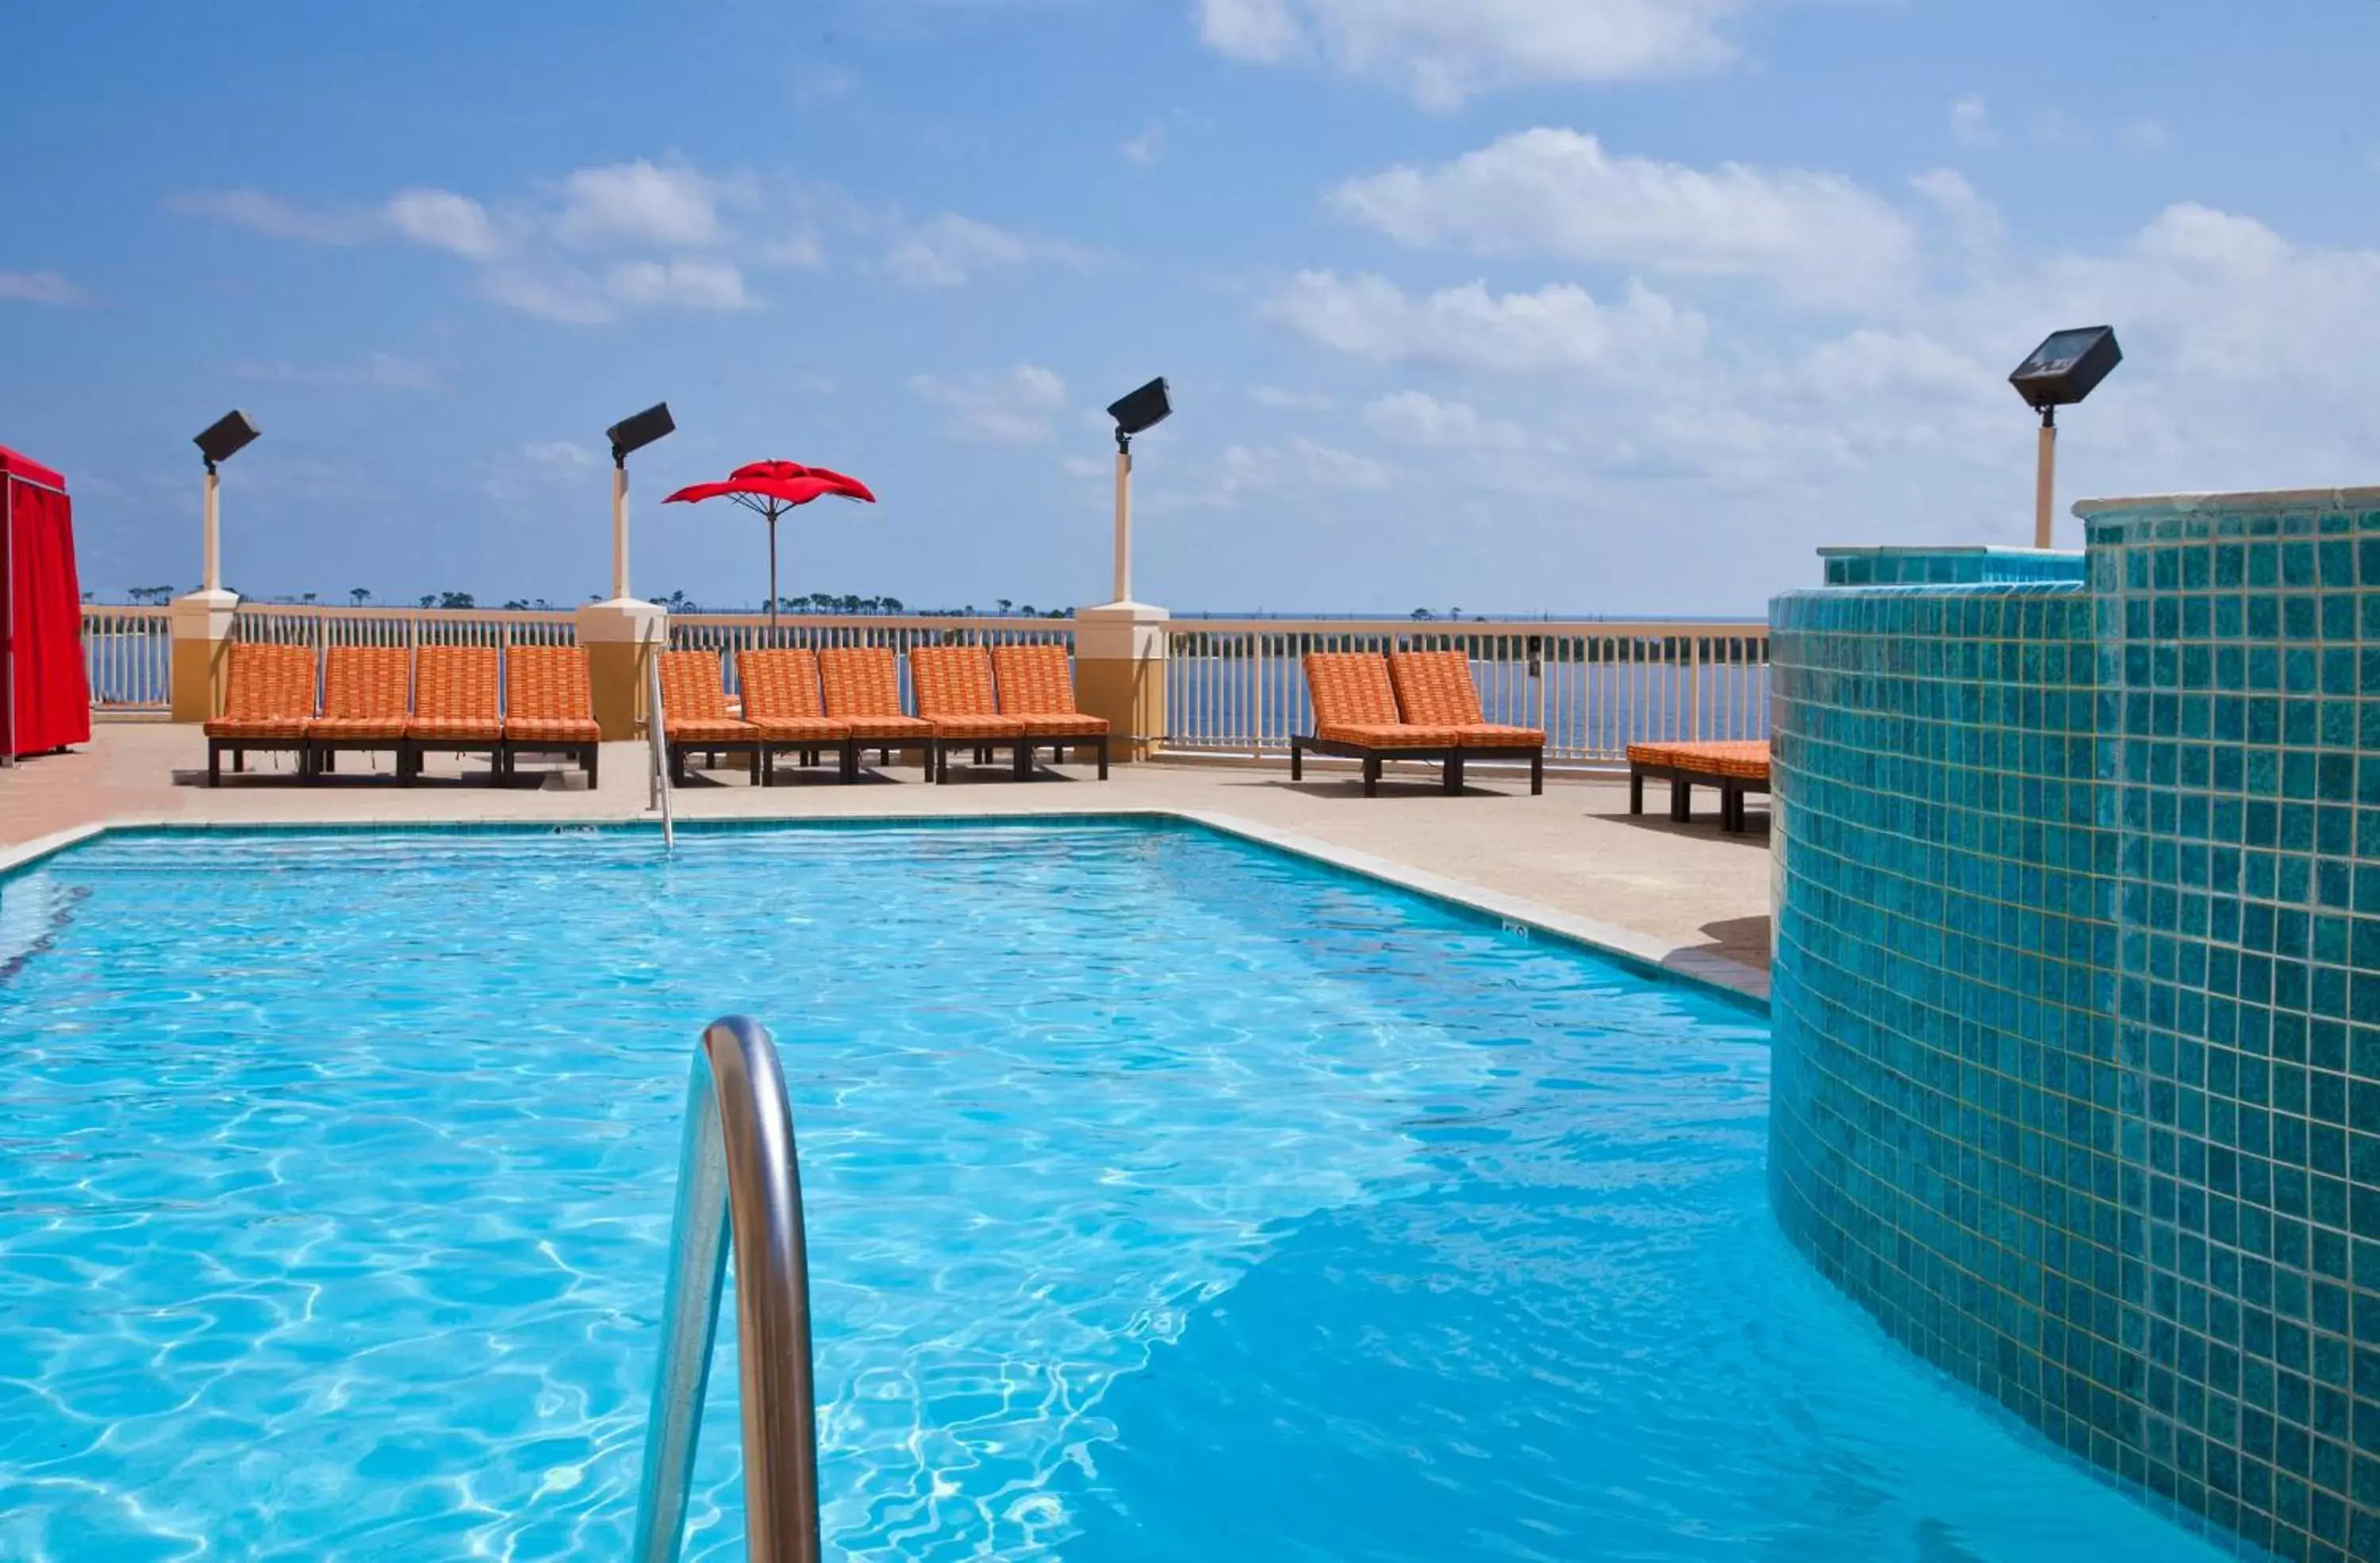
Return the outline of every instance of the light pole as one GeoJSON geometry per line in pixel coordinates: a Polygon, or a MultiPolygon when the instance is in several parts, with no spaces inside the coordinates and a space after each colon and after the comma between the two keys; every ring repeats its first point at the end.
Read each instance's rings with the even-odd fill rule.
{"type": "Polygon", "coordinates": [[[1129,603],[1132,600],[1131,548],[1131,438],[1165,420],[1172,413],[1168,383],[1161,376],[1127,394],[1106,409],[1116,423],[1117,458],[1116,463],[1113,578],[1113,601],[1129,603]]]}
{"type": "Polygon", "coordinates": [[[606,430],[614,465],[613,490],[613,597],[614,600],[628,599],[630,588],[626,455],[674,432],[674,423],[666,403],[659,403],[614,425],[606,430]]]}
{"type": "Polygon", "coordinates": [[[2010,382],[2041,417],[2036,471],[2035,547],[2046,550],[2052,546],[2058,406],[2081,403],[2121,360],[2122,355],[2110,326],[2062,330],[2052,333],[2010,376],[2010,382]]]}
{"type": "Polygon", "coordinates": [[[204,460],[202,574],[202,591],[210,594],[221,591],[218,465],[256,439],[260,432],[245,412],[233,410],[193,439],[204,460]]]}

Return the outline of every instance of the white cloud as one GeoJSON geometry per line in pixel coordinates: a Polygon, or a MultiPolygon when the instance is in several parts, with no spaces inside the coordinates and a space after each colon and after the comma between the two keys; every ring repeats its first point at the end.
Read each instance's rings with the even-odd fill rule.
{"type": "Polygon", "coordinates": [[[801,269],[815,269],[825,265],[826,256],[822,242],[813,234],[799,234],[762,246],[759,257],[764,264],[801,269]]]}
{"type": "Polygon", "coordinates": [[[1606,306],[1574,285],[1550,285],[1533,293],[1493,294],[1480,282],[1415,298],[1378,274],[1342,278],[1334,273],[1308,271],[1281,285],[1259,308],[1260,318],[1342,353],[1388,362],[1411,362],[1500,372],[1596,370],[1698,353],[1706,329],[1700,317],[1639,285],[1632,285],[1624,304],[1606,306]]]}
{"type": "Polygon", "coordinates": [[[984,443],[1035,443],[1054,436],[1054,417],[1064,409],[1067,400],[1064,381],[1053,371],[1040,366],[1020,365],[1002,373],[957,376],[917,375],[908,383],[913,394],[947,413],[946,429],[955,438],[984,443]]]}
{"type": "Polygon", "coordinates": [[[1912,256],[1912,236],[1904,218],[1881,198],[1840,175],[1726,163],[1709,170],[1607,151],[1595,137],[1566,129],[1539,128],[1514,134],[1431,171],[1405,165],[1342,185],[1330,199],[1337,210],[1411,248],[1452,248],[1485,256],[1536,255],[1693,274],[1765,276],[1806,296],[1852,299],[1900,281],[1912,256]]]}
{"type": "MultiPolygon", "coordinates": [[[[688,165],[637,161],[579,169],[528,197],[492,206],[462,193],[422,186],[402,189],[376,208],[308,209],[250,188],[178,195],[166,203],[176,212],[237,224],[270,236],[327,245],[404,239],[472,262],[474,292],[492,301],[554,322],[594,325],[640,309],[736,310],[754,308],[738,259],[771,265],[822,265],[823,247],[808,232],[715,254],[736,240],[722,215],[722,206],[751,203],[757,197],[748,178],[712,176],[688,165]],[[573,258],[574,250],[630,251],[600,266],[573,258]]],[[[798,220],[812,192],[796,188],[783,192],[798,220]]]]}
{"type": "Polygon", "coordinates": [[[1318,58],[1343,73],[1390,81],[1430,108],[1451,108],[1475,92],[1496,87],[1538,83],[1580,83],[1685,76],[1721,68],[1736,55],[1719,28],[1742,7],[1741,0],[1196,0],[1196,11],[1204,42],[1223,54],[1256,63],[1279,64],[1304,57],[1318,58]]]}
{"type": "Polygon", "coordinates": [[[1231,506],[1248,495],[1264,496],[1299,489],[1366,492],[1382,492],[1393,487],[1394,473],[1379,460],[1298,436],[1281,445],[1255,446],[1235,443],[1225,448],[1213,469],[1213,488],[1193,500],[1231,506]]]}
{"type": "Polygon", "coordinates": [[[244,362],[230,366],[228,372],[235,377],[255,381],[332,387],[359,387],[428,391],[438,389],[438,375],[428,366],[383,353],[374,353],[358,365],[308,368],[285,362],[244,362]]]}
{"type": "Polygon", "coordinates": [[[796,103],[806,108],[840,101],[851,96],[858,88],[857,79],[849,71],[836,67],[808,67],[796,69],[793,82],[793,95],[796,103]]]}
{"type": "Polygon", "coordinates": [[[483,271],[480,285],[483,296],[523,312],[565,324],[600,324],[614,319],[625,309],[660,308],[728,312],[759,307],[745,289],[743,274],[736,266],[717,259],[683,258],[667,260],[622,261],[599,277],[569,264],[496,265],[483,271]]]}
{"type": "Polygon", "coordinates": [[[1912,177],[1911,187],[1933,206],[1960,247],[1972,251],[1988,251],[1996,248],[2003,235],[2003,224],[1998,212],[1963,176],[1953,170],[1938,169],[1912,177]]]}
{"type": "Polygon", "coordinates": [[[1954,103],[1949,111],[1949,123],[1953,137],[1962,144],[1973,146],[1987,145],[1998,139],[1989,121],[1987,105],[1982,94],[1971,94],[1954,103]]]}
{"type": "Polygon", "coordinates": [[[2129,125],[2122,133],[2122,141],[2129,150],[2143,152],[2162,151],[2168,146],[2169,139],[2166,126],[2153,118],[2144,118],[2129,125]]]}
{"type": "Polygon", "coordinates": [[[1993,391],[2005,395],[2004,370],[1997,374],[1976,358],[1955,352],[1920,333],[1896,333],[1863,328],[1817,345],[1805,357],[1801,374],[1792,378],[1803,394],[1831,401],[1872,404],[1912,395],[1937,395],[1961,400],[1993,391]]]}
{"type": "Polygon", "coordinates": [[[1330,411],[1334,404],[1330,397],[1319,394],[1296,392],[1270,385],[1260,384],[1251,388],[1248,393],[1250,399],[1261,406],[1281,410],[1318,411],[1330,411]]]}
{"type": "Polygon", "coordinates": [[[897,242],[886,257],[885,266],[897,280],[915,287],[950,288],[965,285],[979,272],[994,269],[1014,269],[1044,260],[1081,269],[1091,263],[1087,253],[1066,245],[1032,239],[956,213],[946,213],[915,228],[897,242]]]}
{"type": "Polygon", "coordinates": [[[418,243],[447,250],[469,260],[488,260],[504,252],[509,245],[485,209],[474,200],[443,189],[414,188],[400,192],[389,200],[385,209],[388,220],[397,232],[418,243]]]}
{"type": "Polygon", "coordinates": [[[1137,135],[1123,142],[1119,148],[1119,153],[1128,161],[1144,167],[1152,166],[1159,162],[1162,154],[1165,132],[1161,124],[1152,122],[1137,135]]]}
{"type": "Polygon", "coordinates": [[[227,223],[270,236],[326,245],[355,245],[381,236],[384,220],[379,212],[350,207],[310,209],[253,188],[192,192],[167,198],[165,207],[178,214],[227,223]]]}
{"type": "Polygon", "coordinates": [[[710,310],[739,310],[754,307],[745,291],[741,273],[735,266],[721,260],[702,259],[681,259],[664,262],[649,260],[620,263],[612,270],[606,281],[606,296],[625,306],[650,308],[665,307],[710,310]]]}
{"type": "Polygon", "coordinates": [[[558,440],[527,443],[480,466],[480,491],[506,505],[551,505],[556,493],[594,490],[609,462],[601,451],[572,442],[558,440]]]}
{"type": "Polygon", "coordinates": [[[2118,372],[2135,379],[2148,364],[2150,372],[2188,378],[2208,394],[2224,387],[2291,382],[2349,394],[2363,407],[2364,368],[2380,349],[2380,251],[2327,249],[2296,245],[2257,219],[2185,202],[2166,208],[2113,257],[2069,257],[2051,262],[2037,282],[2043,304],[2075,314],[2057,316],[2058,323],[2104,320],[2119,322],[2135,361],[2118,372]]]}
{"type": "Polygon", "coordinates": [[[1533,442],[1517,423],[1481,416],[1472,406],[1460,401],[1443,400],[1420,391],[1406,391],[1378,399],[1366,406],[1362,415],[1366,425],[1384,436],[1403,442],[1439,449],[1515,451],[1527,448],[1533,442]]]}
{"type": "Polygon", "coordinates": [[[570,266],[501,264],[483,269],[477,282],[481,297],[532,316],[565,324],[601,324],[616,317],[616,309],[594,278],[570,266]]]}
{"type": "Polygon", "coordinates": [[[633,162],[576,170],[563,181],[564,204],[552,227],[563,243],[579,247],[641,245],[674,248],[710,247],[728,236],[718,210],[722,199],[737,188],[683,165],[661,166],[641,159],[633,162]]]}
{"type": "Polygon", "coordinates": [[[55,271],[23,272],[0,271],[0,299],[51,305],[64,305],[78,302],[83,297],[81,291],[55,271]]]}
{"type": "Polygon", "coordinates": [[[1298,48],[1305,35],[1300,17],[1289,0],[1196,0],[1202,40],[1211,47],[1234,57],[1262,63],[1278,63],[1290,57],[1298,48]]]}

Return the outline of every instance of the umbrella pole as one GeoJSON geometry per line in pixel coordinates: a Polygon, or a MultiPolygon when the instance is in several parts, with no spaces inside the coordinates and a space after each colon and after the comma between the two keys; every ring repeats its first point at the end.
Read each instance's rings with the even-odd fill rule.
{"type": "Polygon", "coordinates": [[[768,516],[770,563],[769,584],[769,615],[772,645],[778,620],[778,609],[777,515],[772,513],[768,516]]]}

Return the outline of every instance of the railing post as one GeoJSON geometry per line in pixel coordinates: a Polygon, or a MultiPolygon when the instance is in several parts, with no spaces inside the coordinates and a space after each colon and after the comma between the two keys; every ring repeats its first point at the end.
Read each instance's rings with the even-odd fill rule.
{"type": "Polygon", "coordinates": [[[1686,740],[1698,743],[1705,736],[1701,729],[1701,715],[1703,697],[1700,657],[1702,639],[1699,635],[1688,635],[1687,643],[1688,688],[1686,740]]]}
{"type": "Polygon", "coordinates": [[[1075,631],[1076,691],[1079,705],[1086,713],[1107,718],[1112,729],[1116,760],[1129,762],[1148,758],[1163,742],[1169,713],[1167,696],[1169,615],[1164,610],[1141,603],[1122,601],[1076,611],[1075,631]]]}
{"type": "Polygon", "coordinates": [[[174,600],[171,610],[170,712],[175,722],[203,722],[220,710],[225,648],[231,639],[238,598],[231,592],[200,591],[174,600]]]}
{"type": "Polygon", "coordinates": [[[1261,760],[1265,748],[1266,682],[1265,633],[1259,628],[1253,636],[1252,662],[1255,681],[1253,731],[1250,757],[1261,760]]]}

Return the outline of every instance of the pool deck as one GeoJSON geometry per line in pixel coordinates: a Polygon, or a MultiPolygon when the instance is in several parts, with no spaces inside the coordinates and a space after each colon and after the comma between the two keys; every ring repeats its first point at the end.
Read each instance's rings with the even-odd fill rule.
{"type": "MultiPolygon", "coordinates": [[[[1185,815],[1536,925],[1759,999],[1767,996],[1770,866],[1766,814],[1755,806],[1750,835],[1724,836],[1716,824],[1716,798],[1699,799],[1695,824],[1677,827],[1661,808],[1632,818],[1624,782],[1548,780],[1543,797],[1530,797],[1525,782],[1475,767],[1465,794],[1443,795],[1430,769],[1392,769],[1377,798],[1366,800],[1352,771],[1310,763],[1305,782],[1292,783],[1284,768],[1170,760],[1115,769],[1103,785],[1087,766],[1045,767],[1036,783],[1015,784],[1002,769],[954,773],[952,786],[924,785],[916,768],[897,764],[860,785],[838,785],[828,768],[756,790],[731,769],[715,780],[700,772],[673,795],[679,820],[1160,812],[1185,815]]],[[[505,788],[484,785],[484,763],[434,756],[422,784],[399,789],[381,771],[298,782],[287,757],[260,757],[266,769],[204,786],[205,743],[195,728],[145,721],[99,722],[91,745],[0,770],[0,866],[29,843],[104,824],[387,823],[649,820],[647,752],[640,744],[605,745],[599,789],[584,790],[574,772],[540,786],[528,774],[505,788]]]]}

